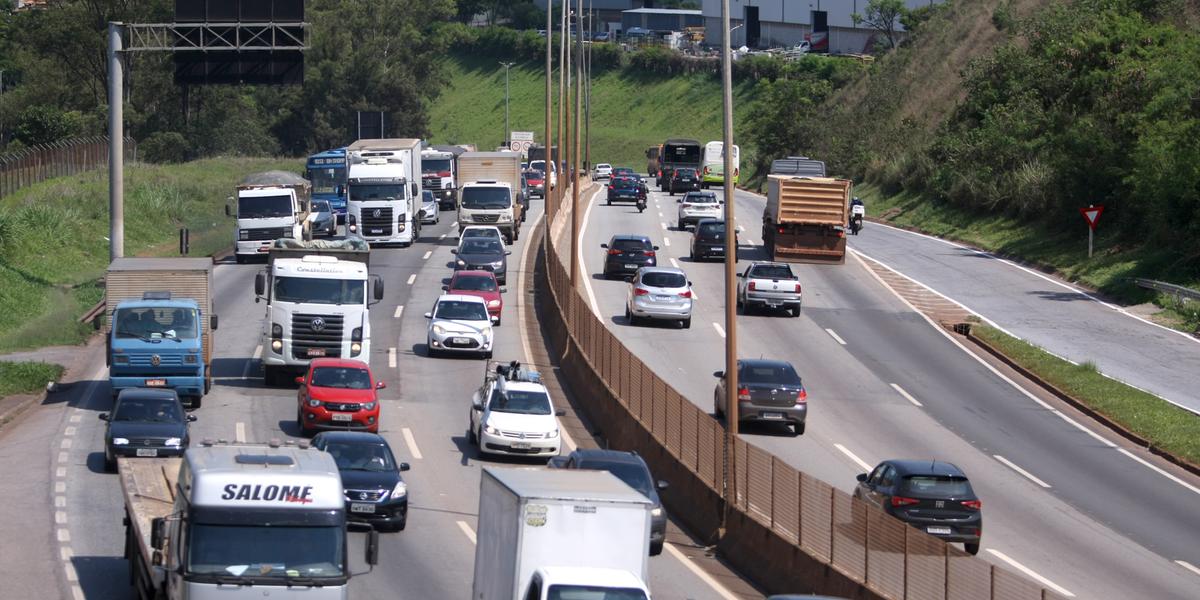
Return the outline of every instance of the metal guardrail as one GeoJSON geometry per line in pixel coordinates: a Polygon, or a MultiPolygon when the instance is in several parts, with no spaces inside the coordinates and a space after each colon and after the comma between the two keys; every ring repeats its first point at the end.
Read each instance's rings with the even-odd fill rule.
{"type": "Polygon", "coordinates": [[[1143,288],[1150,289],[1173,295],[1181,299],[1193,300],[1200,301],[1200,291],[1177,285],[1159,281],[1141,278],[1132,278],[1136,285],[1143,288]]]}

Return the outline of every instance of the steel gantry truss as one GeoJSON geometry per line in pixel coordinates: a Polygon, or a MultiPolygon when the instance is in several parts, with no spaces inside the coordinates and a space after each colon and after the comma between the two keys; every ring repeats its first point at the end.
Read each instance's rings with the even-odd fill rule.
{"type": "Polygon", "coordinates": [[[129,36],[124,51],[278,51],[289,50],[302,51],[307,49],[306,38],[308,23],[289,23],[206,22],[198,23],[126,24],[122,26],[129,36]]]}

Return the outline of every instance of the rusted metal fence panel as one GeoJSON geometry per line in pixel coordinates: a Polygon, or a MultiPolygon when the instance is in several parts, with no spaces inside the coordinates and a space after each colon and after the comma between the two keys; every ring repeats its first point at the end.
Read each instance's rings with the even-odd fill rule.
{"type": "Polygon", "coordinates": [[[946,600],[968,600],[984,598],[989,598],[991,594],[991,565],[985,561],[976,559],[970,555],[952,546],[946,545],[946,600]]]}
{"type": "Polygon", "coordinates": [[[747,509],[751,517],[768,527],[772,527],[773,499],[772,455],[756,446],[747,445],[747,487],[746,491],[747,509]]]}
{"type": "Polygon", "coordinates": [[[801,546],[812,555],[826,562],[831,561],[831,526],[833,521],[832,508],[832,497],[834,490],[831,485],[801,472],[801,546]]]}
{"type": "Polygon", "coordinates": [[[793,544],[799,544],[800,507],[799,484],[799,472],[776,457],[772,457],[773,522],[772,527],[774,531],[782,536],[793,544]]]}
{"type": "Polygon", "coordinates": [[[841,572],[861,583],[866,580],[866,562],[867,504],[839,491],[835,491],[832,502],[833,508],[832,539],[832,562],[841,572]]]}
{"type": "Polygon", "coordinates": [[[946,573],[946,543],[915,528],[909,526],[906,530],[906,598],[936,600],[945,599],[946,573]]]}
{"type": "Polygon", "coordinates": [[[667,395],[665,427],[666,431],[665,444],[668,450],[677,458],[681,456],[680,445],[683,404],[689,402],[677,392],[670,387],[667,395]]]}
{"type": "Polygon", "coordinates": [[[878,510],[868,510],[867,515],[867,582],[871,589],[889,598],[899,599],[903,598],[905,587],[905,536],[908,525],[878,510]]]}
{"type": "Polygon", "coordinates": [[[712,489],[717,491],[721,491],[719,464],[721,459],[721,445],[723,441],[718,424],[711,419],[699,419],[698,424],[698,460],[697,471],[702,481],[712,489]]]}
{"type": "Polygon", "coordinates": [[[694,473],[701,473],[698,466],[699,440],[699,422],[702,417],[700,411],[693,405],[685,400],[681,413],[681,436],[679,457],[682,463],[694,473]]]}
{"type": "Polygon", "coordinates": [[[1018,574],[993,566],[992,571],[992,600],[1042,600],[1042,590],[1038,585],[1018,574]]]}

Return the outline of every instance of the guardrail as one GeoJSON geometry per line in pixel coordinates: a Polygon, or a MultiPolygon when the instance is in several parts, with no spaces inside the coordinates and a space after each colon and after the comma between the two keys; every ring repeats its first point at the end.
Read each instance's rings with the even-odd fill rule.
{"type": "Polygon", "coordinates": [[[1143,288],[1150,289],[1173,295],[1178,299],[1195,300],[1200,302],[1200,291],[1177,285],[1159,281],[1141,278],[1132,278],[1135,284],[1143,288]]]}
{"type": "MultiPolygon", "coordinates": [[[[562,358],[561,366],[589,416],[614,448],[638,450],[658,475],[672,481],[672,492],[664,496],[670,510],[696,531],[716,536],[718,526],[726,527],[718,546],[729,561],[772,592],[803,591],[895,600],[1047,600],[1061,597],[1018,575],[973,556],[875,509],[826,483],[801,472],[767,452],[736,438],[730,462],[723,425],[675,390],[628,350],[591,310],[588,302],[573,285],[551,234],[538,268],[547,285],[539,285],[539,317],[562,358]],[[734,515],[721,521],[726,496],[733,498],[734,515]]],[[[571,217],[568,211],[560,211],[554,221],[571,217]]]]}
{"type": "MultiPolygon", "coordinates": [[[[24,187],[47,179],[74,174],[103,167],[108,164],[108,137],[88,137],[67,139],[30,147],[0,157],[0,197],[9,195],[24,187]]],[[[136,155],[136,142],[131,138],[126,138],[124,147],[128,159],[132,160],[136,155]]]]}

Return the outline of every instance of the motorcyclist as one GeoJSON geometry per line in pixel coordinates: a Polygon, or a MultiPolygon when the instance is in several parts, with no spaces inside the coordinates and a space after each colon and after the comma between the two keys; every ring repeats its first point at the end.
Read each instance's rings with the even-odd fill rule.
{"type": "Polygon", "coordinates": [[[644,211],[647,205],[647,188],[644,182],[639,181],[638,192],[636,203],[636,207],[640,213],[644,211]]]}
{"type": "Polygon", "coordinates": [[[853,234],[857,235],[862,228],[865,215],[865,204],[861,201],[859,197],[853,197],[850,206],[850,228],[853,234]]]}

